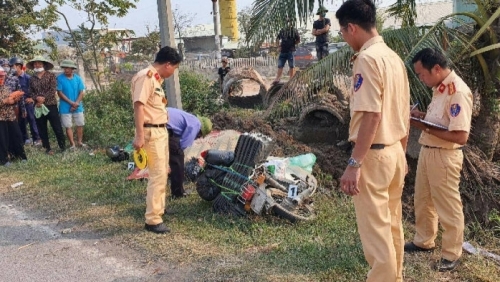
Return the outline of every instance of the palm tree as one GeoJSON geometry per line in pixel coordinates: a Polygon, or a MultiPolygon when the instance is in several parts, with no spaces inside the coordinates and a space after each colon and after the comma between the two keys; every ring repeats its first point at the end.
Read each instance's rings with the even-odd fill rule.
{"type": "MultiPolygon", "coordinates": [[[[476,12],[462,12],[449,15],[442,19],[433,27],[415,28],[416,7],[415,0],[399,0],[389,8],[389,14],[400,17],[405,27],[397,30],[381,32],[389,46],[402,56],[407,65],[409,74],[412,79],[412,99],[422,102],[430,101],[431,95],[430,91],[416,79],[410,64],[411,56],[421,49],[428,46],[439,47],[445,51],[454,64],[454,68],[462,70],[462,74],[470,86],[479,93],[482,106],[474,127],[472,138],[490,160],[500,159],[500,145],[498,141],[500,136],[500,103],[498,89],[500,89],[500,17],[500,0],[474,0],[478,8],[476,12]],[[466,24],[460,16],[471,18],[475,24],[466,24]],[[452,28],[447,26],[452,22],[461,28],[452,28]]],[[[251,26],[247,36],[248,40],[258,38],[263,40],[274,38],[281,28],[286,26],[288,18],[293,24],[305,22],[313,13],[314,3],[323,4],[324,0],[255,0],[252,11],[251,26]]],[[[307,105],[308,98],[313,97],[321,86],[331,85],[334,80],[338,80],[334,84],[341,89],[347,86],[339,85],[338,76],[331,76],[333,70],[338,74],[349,75],[349,59],[352,53],[347,50],[335,53],[322,60],[306,71],[297,76],[278,94],[287,100],[295,90],[298,85],[308,85],[313,86],[303,90],[308,92],[300,97],[307,105]],[[311,83],[318,80],[319,84],[311,83]]],[[[301,110],[303,103],[293,103],[293,109],[301,110]]],[[[281,111],[292,107],[280,107],[281,111]]]]}
{"type": "MultiPolygon", "coordinates": [[[[411,93],[413,102],[418,101],[426,107],[432,98],[432,92],[421,83],[413,70],[411,59],[420,50],[427,47],[440,48],[451,59],[451,65],[476,93],[473,129],[471,133],[471,145],[465,152],[465,167],[463,174],[469,181],[464,182],[467,187],[464,192],[465,198],[482,208],[480,214],[473,214],[487,222],[487,214],[489,208],[483,198],[496,197],[493,188],[483,189],[478,188],[500,183],[500,168],[487,160],[500,157],[500,147],[498,143],[500,128],[500,102],[498,90],[500,86],[500,45],[498,41],[500,34],[500,0],[475,0],[478,10],[474,13],[456,13],[445,17],[433,26],[415,27],[411,16],[415,14],[415,0],[399,0],[393,6],[392,13],[398,15],[397,11],[398,3],[404,10],[399,12],[407,26],[399,29],[382,31],[381,34],[388,46],[397,52],[406,64],[410,81],[411,93]],[[475,24],[468,24],[462,20],[464,16],[472,19],[475,24]]],[[[325,92],[340,94],[338,98],[343,99],[341,93],[349,89],[351,72],[350,61],[353,52],[348,46],[323,59],[316,64],[295,76],[275,94],[266,112],[266,116],[284,117],[289,116],[297,116],[312,103],[319,103],[325,99],[325,92]]],[[[250,37],[268,38],[273,37],[284,24],[283,18],[294,15],[301,23],[312,14],[314,0],[255,0],[252,13],[250,37]]],[[[496,200],[493,206],[500,207],[500,200],[496,200]]],[[[317,0],[320,5],[324,1],[317,0]]]]}

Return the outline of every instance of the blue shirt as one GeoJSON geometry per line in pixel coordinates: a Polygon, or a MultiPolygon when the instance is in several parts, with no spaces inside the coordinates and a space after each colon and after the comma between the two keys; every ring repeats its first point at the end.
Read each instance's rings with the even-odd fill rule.
{"type": "Polygon", "coordinates": [[[183,150],[192,145],[201,128],[201,124],[198,118],[191,114],[181,110],[175,108],[167,107],[168,114],[169,120],[167,124],[167,128],[172,130],[174,134],[180,136],[180,145],[182,150],[183,150]]]}
{"type": "Polygon", "coordinates": [[[19,81],[20,86],[22,90],[24,93],[24,97],[25,99],[31,97],[29,91],[29,82],[31,78],[32,77],[24,72],[21,75],[17,76],[19,81]]]}
{"type": "MultiPolygon", "coordinates": [[[[57,76],[57,91],[61,91],[67,98],[73,102],[77,100],[79,93],[85,89],[83,82],[79,76],[74,73],[71,79],[67,78],[63,73],[57,76]]],[[[84,103],[80,102],[79,106],[76,110],[72,112],[70,111],[71,105],[62,99],[60,99],[59,110],[60,114],[79,113],[84,111],[83,104],[84,103]]]]}

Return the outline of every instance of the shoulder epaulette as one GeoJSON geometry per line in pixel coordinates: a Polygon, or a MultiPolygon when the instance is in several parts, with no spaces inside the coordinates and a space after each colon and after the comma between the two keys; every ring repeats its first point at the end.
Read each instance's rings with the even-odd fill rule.
{"type": "Polygon", "coordinates": [[[448,85],[448,95],[452,95],[456,93],[456,88],[454,83],[453,82],[449,84],[448,85]]]}
{"type": "Polygon", "coordinates": [[[148,70],[147,75],[147,77],[151,78],[153,76],[153,72],[150,70],[148,70]]]}

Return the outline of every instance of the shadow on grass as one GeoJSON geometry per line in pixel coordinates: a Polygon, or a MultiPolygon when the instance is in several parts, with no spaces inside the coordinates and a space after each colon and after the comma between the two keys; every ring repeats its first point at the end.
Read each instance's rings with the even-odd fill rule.
{"type": "MultiPolygon", "coordinates": [[[[236,218],[214,213],[210,202],[204,201],[195,194],[183,199],[167,202],[167,206],[176,211],[176,215],[164,216],[165,222],[174,231],[170,234],[160,236],[143,231],[145,206],[146,182],[125,180],[130,173],[125,168],[125,163],[112,163],[102,152],[92,156],[85,152],[80,151],[48,156],[35,149],[28,149],[29,162],[24,165],[17,163],[10,169],[0,168],[1,187],[8,187],[1,197],[16,202],[18,207],[58,220],[58,228],[75,227],[71,236],[119,237],[124,238],[127,244],[154,257],[186,265],[194,265],[199,268],[201,281],[220,281],[221,276],[236,281],[246,280],[253,281],[363,281],[369,268],[364,259],[356,228],[354,211],[350,198],[337,195],[330,197],[319,194],[315,196],[317,217],[314,221],[294,224],[272,215],[250,215],[244,218],[236,218]],[[15,189],[8,189],[9,185],[22,180],[25,184],[15,189]]],[[[498,267],[471,261],[465,265],[462,277],[477,277],[484,273],[491,277],[498,277],[498,267]]],[[[432,271],[422,272],[415,265],[409,264],[407,273],[414,277],[404,280],[415,281],[430,281],[425,277],[434,277],[432,271]]],[[[421,268],[428,269],[427,259],[421,268]]],[[[473,280],[450,280],[452,281],[478,281],[473,280]]]]}

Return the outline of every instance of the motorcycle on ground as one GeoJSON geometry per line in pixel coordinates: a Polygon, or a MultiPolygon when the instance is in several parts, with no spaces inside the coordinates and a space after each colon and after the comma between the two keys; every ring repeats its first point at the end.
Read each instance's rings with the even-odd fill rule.
{"type": "MultiPolygon", "coordinates": [[[[191,179],[196,179],[197,192],[202,199],[213,202],[213,208],[216,213],[229,214],[237,216],[246,216],[252,213],[260,215],[271,214],[284,218],[292,222],[312,220],[315,216],[312,197],[317,190],[317,179],[306,170],[300,167],[291,165],[286,167],[285,177],[278,177],[273,171],[275,167],[268,162],[269,154],[274,144],[270,138],[259,133],[250,134],[246,133],[240,136],[234,152],[209,150],[202,153],[203,161],[205,162],[203,170],[191,179]]],[[[185,168],[193,167],[192,163],[199,162],[194,158],[185,168]]]]}

